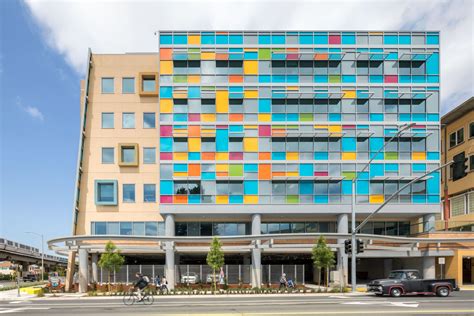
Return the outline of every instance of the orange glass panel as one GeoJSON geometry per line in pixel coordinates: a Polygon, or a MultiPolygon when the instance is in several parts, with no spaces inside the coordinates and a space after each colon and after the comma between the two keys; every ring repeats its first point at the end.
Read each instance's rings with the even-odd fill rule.
{"type": "Polygon", "coordinates": [[[173,201],[174,203],[185,204],[188,202],[188,196],[186,195],[175,195],[173,201]]]}
{"type": "Polygon", "coordinates": [[[170,48],[164,48],[160,49],[160,60],[172,60],[172,49],[170,48]]]}
{"type": "Polygon", "coordinates": [[[201,154],[202,160],[215,160],[215,153],[213,152],[202,152],[201,154]]]}
{"type": "Polygon", "coordinates": [[[189,126],[188,129],[188,133],[190,137],[200,137],[201,135],[200,130],[200,126],[189,126]]]}
{"type": "Polygon", "coordinates": [[[271,158],[271,153],[269,152],[260,152],[259,155],[259,160],[270,160],[271,158]]]}
{"type": "Polygon", "coordinates": [[[188,171],[189,176],[200,176],[201,174],[201,168],[200,164],[189,164],[188,171]]]}
{"type": "Polygon", "coordinates": [[[328,54],[323,54],[317,53],[314,58],[316,60],[328,60],[328,54]]]}
{"type": "Polygon", "coordinates": [[[243,114],[229,114],[229,121],[237,121],[242,122],[243,120],[243,114]]]}
{"type": "Polygon", "coordinates": [[[239,75],[229,75],[229,82],[232,83],[242,83],[243,81],[243,76],[239,75]]]}
{"type": "Polygon", "coordinates": [[[271,178],[271,165],[269,164],[260,164],[259,167],[259,180],[270,180],[271,178]]]}

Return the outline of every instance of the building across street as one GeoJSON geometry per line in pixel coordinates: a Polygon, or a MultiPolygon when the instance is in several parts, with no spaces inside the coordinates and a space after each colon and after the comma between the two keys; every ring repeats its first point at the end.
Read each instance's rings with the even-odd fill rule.
{"type": "MultiPolygon", "coordinates": [[[[72,281],[77,253],[79,290],[85,292],[89,283],[102,281],[97,262],[107,240],[113,240],[126,258],[126,269],[114,275],[116,282],[130,282],[129,271],[145,271],[151,275],[165,275],[171,288],[193,275],[193,279],[204,282],[207,250],[212,236],[219,236],[223,243],[226,279],[256,287],[278,282],[278,276],[285,272],[299,283],[313,283],[321,272],[313,268],[311,249],[317,237],[323,234],[337,255],[337,264],[331,274],[331,281],[347,284],[350,272],[343,242],[350,237],[352,198],[358,224],[406,184],[450,161],[457,152],[442,152],[440,129],[439,32],[262,31],[161,31],[157,33],[158,51],[149,53],[95,54],[89,51],[86,76],[81,86],[81,124],[72,235],[49,241],[50,248],[69,255],[68,281],[72,281]]],[[[473,256],[472,235],[466,232],[436,232],[436,228],[455,228],[451,224],[441,227],[438,221],[462,211],[445,206],[442,213],[441,196],[448,196],[453,207],[461,193],[467,206],[472,188],[471,174],[457,183],[471,184],[471,188],[441,190],[441,171],[436,171],[405,188],[363,227],[358,237],[366,243],[365,251],[358,255],[356,276],[359,282],[384,277],[392,269],[419,269],[427,279],[447,275],[465,283],[474,281],[471,265],[464,267],[464,257],[473,256]]],[[[444,117],[448,135],[456,127],[455,120],[468,117],[453,110],[444,117]]],[[[471,208],[464,208],[466,227],[472,226],[471,208]]],[[[453,139],[460,150],[468,149],[456,132],[453,139]]],[[[472,99],[458,111],[472,113],[472,99]]]]}

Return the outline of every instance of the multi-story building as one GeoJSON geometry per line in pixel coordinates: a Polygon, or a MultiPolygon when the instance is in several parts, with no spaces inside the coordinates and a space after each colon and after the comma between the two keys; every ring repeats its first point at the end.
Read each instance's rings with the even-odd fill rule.
{"type": "Polygon", "coordinates": [[[442,220],[438,225],[437,229],[444,229],[466,231],[474,231],[474,122],[474,98],[472,97],[445,115],[441,119],[442,128],[441,132],[442,148],[441,159],[443,163],[459,159],[465,162],[465,169],[460,171],[460,175],[455,175],[453,168],[442,175],[442,185],[443,189],[442,196],[444,210],[442,220]]]}
{"type": "MultiPolygon", "coordinates": [[[[351,196],[355,194],[357,221],[361,221],[402,186],[418,176],[438,167],[440,162],[439,85],[439,33],[435,32],[180,32],[159,32],[159,52],[146,54],[90,55],[88,73],[83,89],[83,120],[74,223],[74,235],[203,236],[235,236],[288,233],[347,233],[350,226],[351,196]],[[352,193],[352,179],[357,176],[356,189],[352,193]]],[[[440,176],[437,171],[429,177],[413,184],[388,204],[379,215],[363,229],[363,233],[402,236],[410,235],[411,224],[423,218],[424,230],[434,230],[435,216],[440,214],[440,176]]],[[[204,262],[205,253],[181,253],[176,257],[173,247],[164,247],[162,253],[129,255],[136,262],[146,260],[165,263],[171,276],[174,263],[204,262]]],[[[262,253],[251,249],[251,256],[237,252],[228,255],[225,259],[235,262],[252,262],[256,271],[261,263],[289,263],[288,251],[282,248],[281,252],[262,253]]],[[[311,260],[309,252],[293,255],[293,260],[306,263],[311,260]]],[[[339,250],[338,262],[341,266],[346,256],[339,250]]],[[[359,267],[367,271],[371,258],[359,267]]]]}

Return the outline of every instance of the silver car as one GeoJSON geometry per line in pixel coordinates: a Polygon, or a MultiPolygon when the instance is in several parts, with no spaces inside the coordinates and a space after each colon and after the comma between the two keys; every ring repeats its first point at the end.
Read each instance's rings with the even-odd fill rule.
{"type": "Polygon", "coordinates": [[[179,283],[186,284],[196,284],[200,282],[200,278],[198,274],[194,272],[188,272],[190,273],[185,273],[182,275],[181,276],[181,282],[179,283]]]}
{"type": "MultiPolygon", "coordinates": [[[[210,273],[206,275],[206,283],[213,283],[214,281],[213,275],[214,274],[210,273]]],[[[220,280],[220,276],[217,274],[215,274],[214,276],[215,278],[215,280],[218,284],[220,280]]]]}

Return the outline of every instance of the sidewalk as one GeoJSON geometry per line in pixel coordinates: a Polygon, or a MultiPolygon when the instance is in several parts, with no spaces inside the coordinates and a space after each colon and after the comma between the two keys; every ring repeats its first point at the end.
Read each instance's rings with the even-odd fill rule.
{"type": "Polygon", "coordinates": [[[10,300],[11,301],[24,301],[37,297],[36,295],[29,294],[21,292],[19,297],[17,289],[13,289],[13,290],[0,291],[0,301],[10,300]]]}

